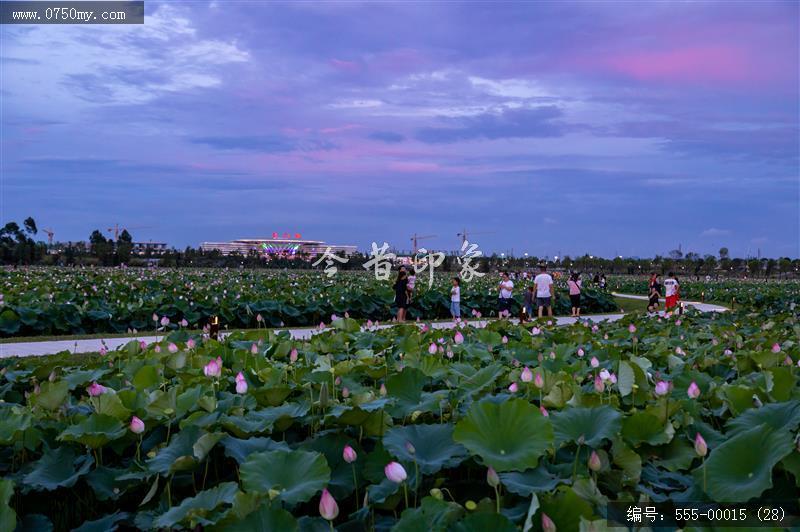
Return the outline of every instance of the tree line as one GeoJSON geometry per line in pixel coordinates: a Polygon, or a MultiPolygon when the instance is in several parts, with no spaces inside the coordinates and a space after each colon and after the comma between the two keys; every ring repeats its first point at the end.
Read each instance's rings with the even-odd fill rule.
{"type": "MultiPolygon", "coordinates": [[[[246,255],[238,253],[224,255],[216,250],[209,251],[188,247],[183,250],[170,249],[165,252],[150,251],[140,254],[133,254],[133,237],[127,230],[123,230],[116,241],[105,237],[100,230],[94,230],[86,242],[57,242],[52,245],[33,239],[39,234],[35,220],[30,217],[23,221],[22,228],[15,222],[8,222],[0,231],[0,255],[3,265],[64,265],[194,267],[312,269],[317,258],[301,255],[295,258],[275,257],[268,259],[254,250],[246,255]]],[[[722,247],[716,255],[689,252],[684,254],[679,250],[674,250],[664,256],[658,255],[652,258],[618,257],[610,259],[587,254],[575,257],[566,256],[553,258],[531,256],[515,257],[494,254],[476,259],[472,263],[482,272],[505,270],[522,272],[534,270],[540,262],[546,261],[551,268],[588,273],[625,274],[665,273],[673,271],[685,276],[698,276],[726,277],[737,276],[795,278],[800,276],[800,260],[787,257],[773,258],[745,258],[731,257],[728,248],[722,247]]],[[[357,252],[344,264],[335,264],[339,270],[361,270],[370,257],[357,252]]],[[[437,271],[460,272],[461,264],[456,256],[448,255],[442,264],[436,266],[437,271]]],[[[323,263],[316,266],[321,269],[325,267],[323,263]]]]}

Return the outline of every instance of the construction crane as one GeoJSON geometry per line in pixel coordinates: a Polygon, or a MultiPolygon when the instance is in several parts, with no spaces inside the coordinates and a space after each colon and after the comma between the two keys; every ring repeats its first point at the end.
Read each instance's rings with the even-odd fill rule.
{"type": "Polygon", "coordinates": [[[53,245],[54,237],[54,232],[52,229],[47,228],[42,230],[48,235],[48,242],[51,247],[53,245]]]}
{"type": "Polygon", "coordinates": [[[428,235],[420,236],[415,233],[411,238],[412,246],[412,256],[416,256],[418,249],[418,241],[421,240],[433,238],[437,237],[437,235],[428,235]]]}
{"type": "Polygon", "coordinates": [[[114,242],[118,241],[119,235],[123,231],[129,231],[136,229],[145,229],[153,227],[151,226],[140,226],[124,227],[120,227],[119,224],[115,224],[113,228],[107,228],[107,232],[114,234],[114,242]]]}
{"type": "Polygon", "coordinates": [[[468,232],[465,228],[464,230],[456,235],[461,238],[462,246],[468,241],[468,236],[483,235],[495,234],[495,231],[472,232],[468,232]]]}

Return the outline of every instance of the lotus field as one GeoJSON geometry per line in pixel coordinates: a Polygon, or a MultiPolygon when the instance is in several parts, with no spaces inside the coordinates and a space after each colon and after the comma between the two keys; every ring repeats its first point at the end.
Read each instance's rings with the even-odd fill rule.
{"type": "MultiPolygon", "coordinates": [[[[39,268],[35,269],[0,271],[0,336],[30,336],[139,331],[154,330],[165,316],[169,320],[168,329],[177,329],[181,323],[199,330],[213,314],[219,316],[221,323],[230,328],[254,328],[265,324],[272,327],[317,325],[334,314],[342,315],[346,312],[353,318],[385,321],[396,314],[391,280],[380,282],[368,273],[340,272],[330,280],[321,272],[295,272],[250,270],[175,270],[39,268]],[[263,324],[257,321],[259,314],[265,320],[263,324]],[[152,319],[154,314],[160,318],[155,323],[152,319]]],[[[418,292],[409,311],[409,317],[426,319],[449,318],[450,274],[436,274],[432,288],[428,289],[427,278],[421,277],[417,285],[418,292]]],[[[473,310],[487,317],[497,313],[497,275],[487,275],[462,284],[462,314],[469,316],[473,310]]],[[[615,301],[605,293],[589,289],[584,293],[584,310],[590,313],[617,311],[615,301]]],[[[556,313],[569,314],[570,306],[564,283],[555,304],[556,313]]],[[[521,289],[517,289],[517,304],[512,309],[516,315],[522,301],[521,289]]]]}
{"type": "MultiPolygon", "coordinates": [[[[221,342],[184,330],[168,330],[159,342],[148,345],[134,340],[116,352],[2,360],[0,392],[0,530],[34,530],[307,530],[486,531],[603,529],[608,501],[694,502],[797,501],[800,483],[798,428],[800,424],[800,325],[794,303],[774,300],[773,306],[703,314],[691,309],[681,316],[627,316],[617,322],[581,323],[559,327],[546,320],[520,325],[500,319],[479,328],[467,324],[436,330],[421,322],[380,329],[352,318],[338,318],[306,341],[266,329],[234,332],[221,342]]],[[[144,285],[161,282],[161,293],[117,292],[119,309],[132,304],[131,313],[195,307],[174,294],[195,290],[213,299],[229,281],[229,292],[239,292],[256,274],[229,272],[202,289],[194,272],[168,285],[166,275],[122,273],[108,281],[118,287],[129,275],[142,275],[144,285]]],[[[362,298],[348,291],[363,280],[351,277],[332,286],[315,287],[302,275],[287,277],[297,293],[275,303],[282,312],[311,293],[342,294],[350,308],[331,307],[357,315],[385,295],[378,289],[362,298]]],[[[104,283],[87,300],[109,302],[104,283]]],[[[60,272],[43,291],[52,290],[71,275],[60,272]]],[[[44,304],[41,316],[51,316],[52,307],[44,304]]]]}

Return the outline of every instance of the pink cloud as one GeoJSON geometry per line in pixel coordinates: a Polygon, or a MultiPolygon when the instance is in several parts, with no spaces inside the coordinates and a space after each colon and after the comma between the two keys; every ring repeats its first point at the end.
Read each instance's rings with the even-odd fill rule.
{"type": "Polygon", "coordinates": [[[358,72],[362,69],[359,64],[355,62],[333,58],[330,60],[330,64],[335,68],[339,70],[350,72],[358,72]]]}
{"type": "Polygon", "coordinates": [[[439,165],[435,163],[420,162],[400,161],[388,163],[388,168],[393,171],[412,173],[420,173],[441,171],[441,169],[439,165]]]}
{"type": "Polygon", "coordinates": [[[324,134],[332,134],[339,133],[360,128],[365,127],[359,124],[345,124],[341,126],[336,126],[324,128],[320,129],[320,132],[324,134]]]}
{"type": "Polygon", "coordinates": [[[601,59],[600,63],[612,70],[635,79],[645,81],[710,82],[739,82],[761,76],[756,64],[749,58],[746,50],[735,46],[706,46],[701,45],[660,51],[641,51],[615,54],[601,59]]]}

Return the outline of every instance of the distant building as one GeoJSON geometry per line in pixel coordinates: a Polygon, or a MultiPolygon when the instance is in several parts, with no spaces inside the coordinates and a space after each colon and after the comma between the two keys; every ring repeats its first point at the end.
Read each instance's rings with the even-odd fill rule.
{"type": "Polygon", "coordinates": [[[216,250],[223,255],[229,255],[237,252],[242,255],[246,256],[253,252],[266,257],[297,258],[302,256],[313,258],[325,253],[326,249],[330,248],[330,252],[342,256],[349,256],[357,252],[357,246],[351,245],[336,245],[328,244],[323,241],[313,240],[304,240],[296,238],[263,238],[259,239],[239,239],[228,242],[202,242],[199,248],[205,252],[216,250]]]}
{"type": "Polygon", "coordinates": [[[144,255],[148,254],[155,255],[160,255],[167,252],[167,244],[162,242],[154,242],[132,242],[132,254],[139,255],[144,255]]]}

